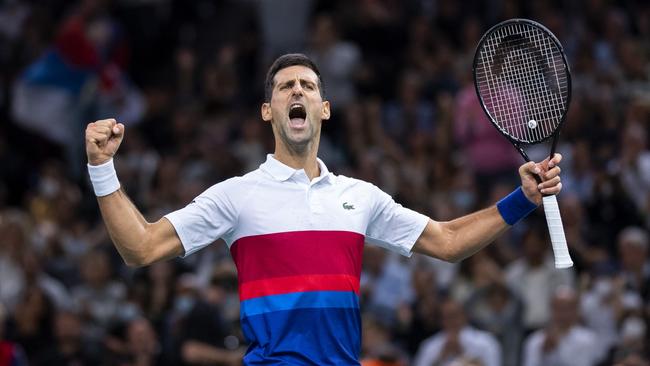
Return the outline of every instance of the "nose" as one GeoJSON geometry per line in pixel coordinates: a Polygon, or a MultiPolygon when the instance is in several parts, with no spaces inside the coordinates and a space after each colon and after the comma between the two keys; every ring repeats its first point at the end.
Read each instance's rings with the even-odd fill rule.
{"type": "Polygon", "coordinates": [[[301,96],[303,95],[303,89],[301,85],[299,80],[296,80],[293,84],[292,90],[292,94],[294,95],[301,96]]]}

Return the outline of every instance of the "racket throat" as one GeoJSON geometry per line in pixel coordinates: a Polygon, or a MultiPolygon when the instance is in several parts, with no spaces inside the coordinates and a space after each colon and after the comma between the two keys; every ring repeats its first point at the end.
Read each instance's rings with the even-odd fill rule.
{"type": "Polygon", "coordinates": [[[526,162],[530,162],[531,160],[528,155],[524,150],[519,144],[513,143],[513,144],[518,151],[524,159],[526,162]]]}

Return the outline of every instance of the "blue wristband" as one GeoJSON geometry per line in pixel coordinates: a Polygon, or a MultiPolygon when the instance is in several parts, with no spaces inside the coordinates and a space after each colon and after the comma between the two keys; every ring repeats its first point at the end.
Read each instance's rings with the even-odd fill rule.
{"type": "Polygon", "coordinates": [[[537,208],[537,205],[529,200],[525,195],[521,187],[518,187],[517,189],[499,201],[496,205],[499,212],[507,224],[513,225],[528,215],[537,208]]]}

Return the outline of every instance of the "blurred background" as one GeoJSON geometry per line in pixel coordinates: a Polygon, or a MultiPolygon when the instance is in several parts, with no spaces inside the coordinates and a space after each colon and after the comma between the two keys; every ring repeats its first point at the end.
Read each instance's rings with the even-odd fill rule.
{"type": "Polygon", "coordinates": [[[319,155],[333,172],[373,182],[404,205],[442,222],[490,205],[516,187],[521,156],[490,126],[477,100],[470,71],[474,50],[482,33],[501,20],[521,16],[541,22],[553,31],[565,48],[573,76],[573,99],[558,149],[563,155],[563,189],[559,200],[574,268],[554,270],[543,212],[537,211],[486,249],[457,265],[417,256],[407,259],[368,244],[365,249],[361,291],[363,322],[363,365],[648,365],[650,305],[650,260],[648,254],[650,215],[650,3],[639,0],[525,1],[383,0],[188,0],[0,0],[0,365],[236,365],[246,344],[240,332],[236,272],[225,244],[217,243],[192,256],[137,269],[125,267],[107,236],[85,171],[84,130],[88,122],[113,116],[126,125],[126,136],[115,161],[120,180],[131,198],[150,221],[183,206],[212,184],[257,168],[273,148],[271,128],[260,119],[264,73],[275,57],[287,52],[304,52],[320,66],[326,95],[333,105],[333,117],[324,124],[319,155]]]}

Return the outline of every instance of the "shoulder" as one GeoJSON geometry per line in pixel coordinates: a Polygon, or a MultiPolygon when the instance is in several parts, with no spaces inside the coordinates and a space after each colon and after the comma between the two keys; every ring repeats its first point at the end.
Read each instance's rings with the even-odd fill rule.
{"type": "Polygon", "coordinates": [[[571,336],[578,341],[584,342],[587,343],[592,343],[596,341],[596,334],[590,329],[583,326],[576,326],[572,328],[571,332],[571,336]]]}
{"type": "Polygon", "coordinates": [[[498,342],[496,338],[490,333],[485,331],[470,327],[463,331],[464,335],[466,336],[468,340],[472,340],[474,342],[478,344],[482,344],[487,346],[496,347],[498,346],[498,342]]]}
{"type": "Polygon", "coordinates": [[[534,332],[527,337],[525,341],[525,347],[529,348],[531,347],[535,348],[541,346],[541,345],[545,338],[545,333],[543,329],[541,329],[534,332]]]}
{"type": "Polygon", "coordinates": [[[338,187],[346,189],[353,189],[367,192],[372,193],[385,193],[378,187],[372,183],[356,178],[350,177],[343,175],[334,175],[335,182],[338,187]]]}
{"type": "Polygon", "coordinates": [[[372,184],[357,178],[350,177],[343,175],[337,175],[333,173],[330,174],[332,174],[332,178],[337,183],[335,184],[341,186],[345,186],[356,187],[354,186],[363,187],[367,187],[368,185],[372,185],[372,184]]]}
{"type": "Polygon", "coordinates": [[[243,176],[238,176],[227,179],[213,185],[204,191],[201,195],[209,198],[213,198],[225,196],[230,197],[236,197],[251,191],[252,188],[259,184],[261,178],[260,174],[257,170],[249,173],[243,176]]]}
{"type": "Polygon", "coordinates": [[[434,352],[442,346],[445,341],[446,337],[446,333],[442,331],[430,337],[423,340],[419,345],[418,354],[422,355],[422,354],[430,352],[434,352]]]}

